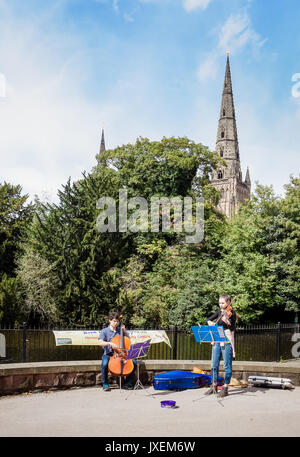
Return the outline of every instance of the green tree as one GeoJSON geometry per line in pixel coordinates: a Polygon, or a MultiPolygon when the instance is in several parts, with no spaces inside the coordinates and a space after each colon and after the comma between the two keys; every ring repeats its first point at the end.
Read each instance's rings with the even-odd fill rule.
{"type": "Polygon", "coordinates": [[[235,308],[240,316],[241,322],[249,324],[261,321],[265,319],[272,320],[272,316],[278,315],[279,310],[296,310],[299,303],[299,248],[297,235],[299,228],[295,209],[299,203],[299,195],[294,181],[293,185],[287,186],[288,192],[284,200],[275,195],[272,187],[258,185],[250,202],[241,208],[239,212],[230,222],[222,243],[223,256],[216,271],[215,289],[220,293],[227,292],[233,296],[235,308]]]}
{"type": "Polygon", "coordinates": [[[128,189],[129,196],[139,196],[147,198],[154,196],[182,196],[189,195],[193,186],[201,195],[203,186],[209,183],[209,176],[219,160],[217,155],[201,144],[197,144],[186,138],[164,138],[160,141],[152,141],[148,139],[139,137],[134,144],[128,144],[102,153],[97,156],[100,167],[106,164],[115,169],[123,186],[128,189]]]}
{"type": "Polygon", "coordinates": [[[18,278],[10,277],[5,273],[2,277],[0,283],[0,321],[4,324],[13,326],[16,325],[20,325],[23,321],[25,317],[22,306],[22,296],[20,283],[18,278]]]}
{"type": "Polygon", "coordinates": [[[279,223],[280,229],[278,236],[278,244],[277,249],[274,255],[278,270],[277,294],[281,297],[281,302],[286,311],[291,311],[298,312],[300,307],[300,177],[295,177],[291,176],[289,184],[285,185],[286,196],[281,200],[280,210],[281,208],[281,215],[279,223]]]}
{"type": "Polygon", "coordinates": [[[22,195],[22,189],[20,185],[13,185],[5,182],[4,184],[0,184],[0,277],[5,273],[10,276],[13,276],[16,265],[16,258],[18,251],[18,246],[22,233],[32,216],[34,207],[31,203],[26,205],[28,199],[28,195],[22,195]]]}
{"type": "Polygon", "coordinates": [[[187,246],[175,246],[166,248],[154,265],[153,271],[146,274],[146,280],[143,293],[144,299],[144,306],[140,313],[144,318],[146,324],[164,328],[174,325],[181,329],[189,329],[191,325],[199,322],[203,322],[211,310],[214,300],[214,291],[211,290],[210,285],[213,280],[213,271],[210,267],[212,262],[207,256],[186,245],[187,246]]]}
{"type": "Polygon", "coordinates": [[[118,233],[99,233],[96,226],[98,211],[96,205],[98,199],[109,190],[116,197],[118,189],[113,171],[104,167],[91,175],[84,175],[83,179],[71,184],[70,179],[59,193],[59,203],[54,205],[42,205],[28,230],[26,245],[48,262],[59,281],[57,303],[58,310],[65,323],[77,323],[86,324],[100,322],[108,312],[108,304],[102,293],[103,284],[102,275],[127,256],[128,244],[127,235],[118,233]]]}
{"type": "Polygon", "coordinates": [[[112,197],[115,201],[118,209],[120,189],[126,189],[129,197],[140,196],[148,199],[152,196],[183,196],[199,192],[200,183],[208,186],[209,175],[216,161],[216,156],[201,145],[197,145],[185,138],[177,139],[173,138],[155,142],[139,138],[134,145],[126,145],[101,154],[98,158],[98,164],[92,172],[73,184],[69,181],[59,193],[59,203],[55,205],[39,205],[34,218],[27,232],[26,246],[48,262],[49,267],[59,280],[57,304],[59,313],[67,323],[101,323],[112,306],[135,311],[132,313],[137,316],[138,294],[130,281],[131,290],[127,283],[129,275],[136,276],[136,282],[142,277],[146,271],[151,271],[153,265],[164,248],[181,240],[182,236],[174,233],[130,232],[118,232],[118,210],[117,213],[117,231],[100,233],[96,225],[100,212],[97,208],[97,202],[100,197],[112,197]],[[143,271],[135,268],[135,259],[140,259],[143,265],[143,271]]]}
{"type": "Polygon", "coordinates": [[[35,323],[55,323],[59,321],[58,300],[59,281],[53,269],[52,265],[38,253],[26,248],[24,254],[18,259],[18,279],[21,285],[22,292],[25,297],[24,302],[23,311],[26,316],[28,324],[35,323]]]}
{"type": "Polygon", "coordinates": [[[8,325],[13,325],[21,322],[24,318],[22,311],[22,296],[20,288],[20,283],[16,276],[16,265],[17,257],[20,253],[20,242],[26,227],[30,222],[33,213],[34,207],[31,203],[27,203],[28,195],[22,195],[22,189],[20,185],[14,185],[4,182],[0,187],[0,321],[8,325]]]}

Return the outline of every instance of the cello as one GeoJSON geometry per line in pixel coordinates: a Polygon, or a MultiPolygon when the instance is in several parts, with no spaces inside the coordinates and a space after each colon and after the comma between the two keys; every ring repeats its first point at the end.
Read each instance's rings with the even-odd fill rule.
{"type": "Polygon", "coordinates": [[[130,338],[124,335],[124,332],[122,322],[122,316],[120,316],[120,326],[121,330],[119,335],[113,337],[111,342],[116,344],[118,348],[114,349],[114,354],[110,358],[108,365],[108,369],[110,373],[116,376],[120,377],[129,375],[134,369],[134,365],[132,359],[126,360],[127,353],[129,349],[130,345],[130,338]]]}

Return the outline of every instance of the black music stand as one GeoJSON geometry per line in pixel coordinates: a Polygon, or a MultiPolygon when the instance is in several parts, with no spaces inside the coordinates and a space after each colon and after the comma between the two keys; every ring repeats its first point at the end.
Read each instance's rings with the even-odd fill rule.
{"type": "MultiPolygon", "coordinates": [[[[222,326],[211,325],[207,326],[203,326],[197,325],[199,326],[191,326],[195,338],[197,342],[201,343],[208,342],[214,346],[216,342],[224,343],[229,341],[228,340],[225,334],[222,326]]],[[[215,376],[215,371],[216,370],[212,369],[213,374],[212,377],[212,381],[213,393],[216,394],[217,392],[216,386],[217,382],[217,378],[214,384],[215,376]]],[[[212,347],[212,351],[213,356],[212,365],[214,368],[214,352],[212,347]]],[[[204,398],[204,396],[198,399],[204,398]]],[[[192,400],[195,402],[196,400],[192,400]]]]}
{"type": "Polygon", "coordinates": [[[150,339],[143,342],[134,344],[135,345],[131,345],[129,351],[127,355],[126,360],[131,359],[136,359],[137,365],[137,380],[135,385],[132,391],[125,399],[127,400],[128,397],[136,390],[140,388],[142,388],[146,393],[148,395],[153,396],[147,392],[144,387],[141,381],[140,382],[139,369],[140,358],[145,357],[147,354],[150,346],[151,340],[152,339],[150,339]]]}

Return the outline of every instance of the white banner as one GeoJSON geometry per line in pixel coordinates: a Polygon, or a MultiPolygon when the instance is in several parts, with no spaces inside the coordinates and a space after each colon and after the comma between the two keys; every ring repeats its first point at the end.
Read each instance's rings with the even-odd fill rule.
{"type": "Polygon", "coordinates": [[[74,331],[70,331],[66,330],[67,331],[53,331],[55,338],[56,342],[56,346],[69,345],[99,345],[99,339],[100,331],[96,330],[84,331],[78,330],[74,331]]]}
{"type": "Polygon", "coordinates": [[[150,344],[160,343],[162,342],[166,343],[170,348],[171,346],[168,336],[164,330],[131,330],[133,331],[128,330],[128,334],[130,335],[131,344],[133,344],[151,339],[151,343],[150,344]]]}
{"type": "MultiPolygon", "coordinates": [[[[94,330],[80,331],[82,330],[70,331],[66,330],[64,331],[53,331],[55,338],[56,346],[69,345],[99,345],[100,330],[94,330]]],[[[145,341],[151,338],[151,344],[165,342],[170,348],[171,346],[168,336],[164,330],[127,330],[132,344],[145,341]]]]}

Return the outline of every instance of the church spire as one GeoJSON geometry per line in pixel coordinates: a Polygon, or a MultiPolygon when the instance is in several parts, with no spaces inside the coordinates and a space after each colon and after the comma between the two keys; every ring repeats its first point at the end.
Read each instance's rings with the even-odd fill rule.
{"type": "Polygon", "coordinates": [[[216,149],[221,157],[227,158],[233,160],[239,160],[239,148],[235,113],[230,66],[229,53],[227,53],[227,57],[223,90],[222,97],[218,130],[217,137],[216,149]]]}
{"type": "Polygon", "coordinates": [[[106,150],[105,147],[104,133],[104,129],[102,129],[101,141],[100,148],[100,154],[106,150]]]}
{"type": "Polygon", "coordinates": [[[217,208],[229,218],[235,214],[240,204],[250,198],[251,187],[250,174],[248,169],[247,171],[245,181],[242,181],[242,177],[237,130],[233,93],[230,64],[229,53],[227,54],[224,83],[223,88],[219,121],[218,126],[216,145],[216,151],[220,157],[224,160],[225,164],[220,163],[219,167],[212,173],[212,183],[217,190],[220,191],[220,200],[217,208]]]}

